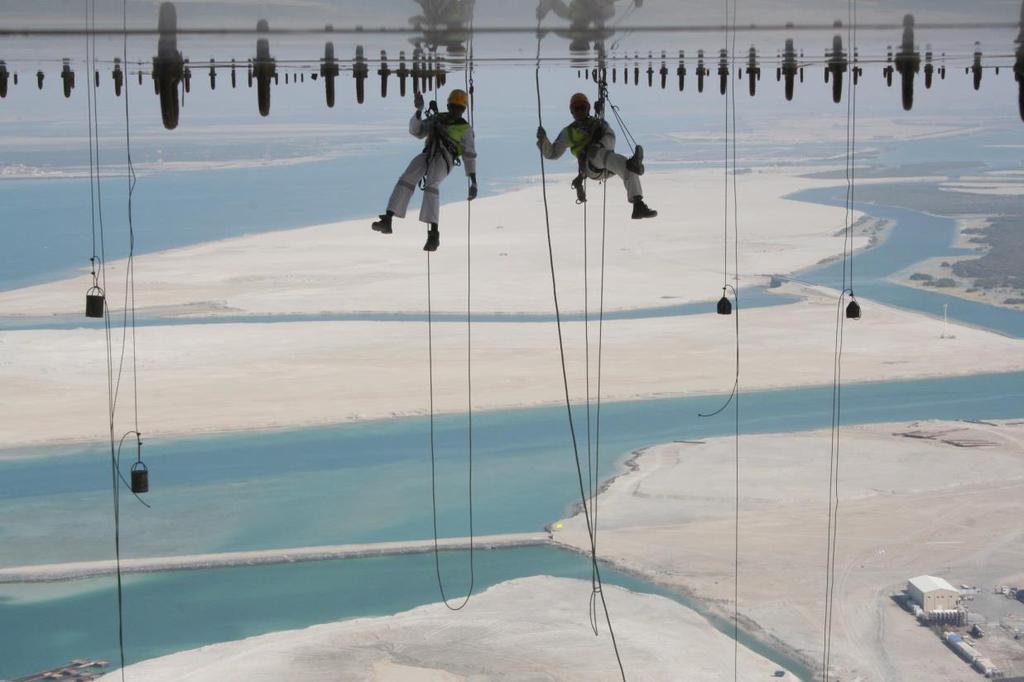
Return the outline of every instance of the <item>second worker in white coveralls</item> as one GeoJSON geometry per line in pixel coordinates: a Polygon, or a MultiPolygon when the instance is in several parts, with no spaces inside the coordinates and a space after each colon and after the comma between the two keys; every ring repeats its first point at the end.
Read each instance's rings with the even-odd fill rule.
{"type": "Polygon", "coordinates": [[[423,195],[419,219],[429,225],[427,240],[424,246],[424,251],[435,251],[439,245],[439,185],[449,174],[453,166],[461,162],[469,181],[468,201],[477,197],[476,155],[473,129],[463,117],[468,105],[468,94],[460,89],[453,89],[447,100],[447,112],[437,113],[435,103],[431,105],[432,115],[423,116],[423,97],[418,92],[415,98],[416,110],[409,124],[409,132],[415,137],[426,140],[424,150],[413,159],[397,182],[389,200],[386,211],[372,226],[373,230],[386,234],[392,234],[392,217],[404,218],[410,200],[418,184],[422,181],[423,195]]]}
{"type": "Polygon", "coordinates": [[[622,178],[627,194],[627,199],[633,206],[632,219],[654,218],[658,214],[644,203],[640,179],[644,172],[642,147],[637,145],[634,155],[628,159],[614,151],[615,136],[610,126],[601,118],[590,115],[591,105],[585,94],[577,93],[570,98],[570,112],[575,120],[560,132],[554,143],[550,142],[543,127],[539,127],[537,133],[537,145],[546,159],[559,159],[568,148],[579,163],[579,174],[573,185],[577,190],[580,201],[585,201],[582,185],[583,176],[593,179],[605,179],[612,174],[622,178]]]}

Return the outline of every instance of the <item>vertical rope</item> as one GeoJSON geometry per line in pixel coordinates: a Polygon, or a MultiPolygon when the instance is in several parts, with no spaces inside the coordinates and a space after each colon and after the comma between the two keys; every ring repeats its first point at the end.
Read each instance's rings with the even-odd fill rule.
{"type": "MultiPolygon", "coordinates": [[[[86,90],[87,98],[87,112],[89,159],[90,204],[91,212],[90,216],[91,226],[91,251],[90,264],[92,283],[94,287],[98,286],[97,271],[98,258],[97,253],[97,234],[96,213],[94,145],[93,124],[92,120],[93,112],[92,98],[93,94],[93,88],[87,84],[86,90]]],[[[93,63],[90,32],[85,30],[86,68],[91,69],[93,63]]],[[[89,26],[90,8],[90,1],[85,2],[85,22],[87,30],[89,26]]]]}
{"type": "MultiPolygon", "coordinates": [[[[733,228],[734,246],[734,296],[736,301],[735,310],[735,351],[734,442],[735,477],[734,565],[734,679],[738,681],[739,635],[739,610],[738,606],[739,584],[740,528],[740,307],[738,214],[737,156],[736,147],[737,134],[736,125],[736,78],[730,78],[732,141],[733,228]]],[[[731,26],[732,40],[730,51],[731,72],[736,74],[736,40],[737,0],[733,0],[732,22],[731,26]]]]}
{"type": "MultiPolygon", "coordinates": [[[[733,649],[734,680],[738,680],[739,654],[739,610],[738,606],[739,584],[740,512],[740,380],[741,358],[739,248],[738,193],[736,138],[735,80],[730,78],[730,87],[726,89],[724,124],[725,146],[724,218],[723,223],[723,297],[732,288],[735,301],[734,320],[735,348],[735,363],[734,384],[724,403],[711,413],[697,413],[702,418],[712,417],[722,413],[732,404],[734,412],[734,532],[733,649]],[[728,283],[728,235],[730,204],[730,161],[732,166],[731,173],[733,232],[733,284],[728,283]]],[[[731,72],[735,72],[737,0],[733,0],[730,20],[729,0],[723,0],[725,15],[725,32],[726,50],[731,53],[728,61],[731,72]]]]}
{"type": "MultiPolygon", "coordinates": [[[[127,210],[129,234],[129,249],[128,272],[130,284],[132,344],[133,402],[134,424],[136,433],[141,437],[139,430],[138,387],[138,380],[136,345],[135,287],[134,276],[134,251],[133,196],[137,178],[134,169],[131,153],[131,136],[129,102],[130,79],[124,78],[124,93],[125,141],[128,173],[128,197],[127,210]]],[[[123,62],[128,65],[127,48],[128,37],[127,30],[127,0],[123,0],[122,10],[123,40],[122,44],[123,62]]]]}
{"type": "MultiPolygon", "coordinates": [[[[430,423],[429,436],[431,471],[431,489],[434,557],[436,580],[444,605],[451,611],[461,611],[469,602],[475,587],[473,487],[473,409],[472,386],[472,269],[472,252],[471,237],[472,215],[471,201],[467,200],[467,249],[466,253],[467,283],[466,305],[467,313],[467,391],[468,401],[467,416],[469,555],[470,580],[467,594],[457,606],[451,604],[445,590],[440,568],[437,509],[435,428],[432,327],[431,252],[427,251],[428,359],[428,372],[430,423]]],[[[469,52],[464,71],[467,93],[469,100],[470,126],[475,120],[473,70],[473,40],[469,40],[469,52]]],[[[438,85],[435,73],[434,84],[434,98],[437,99],[438,85]]]]}
{"type": "MultiPolygon", "coordinates": [[[[585,412],[587,467],[587,485],[592,505],[596,494],[594,480],[595,475],[592,448],[590,355],[589,286],[588,235],[588,213],[587,202],[582,202],[583,216],[583,271],[584,295],[583,316],[585,368],[585,412]]],[[[599,635],[596,607],[596,594],[598,590],[596,571],[592,563],[592,573],[591,577],[592,589],[589,601],[589,614],[591,626],[595,635],[599,635]]],[[[586,192],[587,176],[583,175],[584,192],[586,192]]],[[[596,548],[596,537],[592,539],[592,543],[596,548]]]]}
{"type": "Polygon", "coordinates": [[[100,143],[98,125],[98,95],[94,75],[96,60],[95,27],[95,0],[85,0],[86,65],[88,72],[86,85],[90,144],[90,189],[93,231],[93,278],[96,282],[95,265],[96,226],[99,234],[99,275],[101,288],[104,293],[104,332],[107,378],[107,417],[111,467],[112,503],[116,578],[117,625],[119,658],[121,677],[123,681],[125,662],[123,600],[123,587],[120,560],[119,484],[121,478],[118,464],[120,447],[116,444],[115,431],[115,421],[117,398],[117,388],[114,381],[113,356],[113,343],[106,274],[105,233],[102,206],[100,143]]]}
{"type": "MultiPolygon", "coordinates": [[[[592,522],[585,488],[569,393],[562,326],[555,273],[550,216],[546,187],[546,168],[543,154],[543,150],[539,150],[546,232],[552,288],[563,383],[564,396],[582,507],[591,548],[591,559],[593,570],[597,578],[600,598],[621,678],[625,681],[626,676],[603,590],[603,585],[597,561],[592,522]]],[[[537,35],[537,57],[535,73],[538,125],[543,126],[542,117],[540,82],[541,44],[542,34],[538,22],[537,35]]]]}
{"type": "MultiPolygon", "coordinates": [[[[836,575],[836,559],[838,536],[841,404],[842,395],[842,356],[844,341],[845,322],[844,305],[847,295],[853,296],[853,212],[855,177],[856,111],[856,85],[851,73],[847,103],[846,142],[846,175],[847,187],[844,222],[842,288],[837,302],[834,345],[832,409],[830,440],[828,530],[827,535],[825,615],[823,621],[822,679],[827,682],[831,674],[832,632],[836,575]]],[[[850,56],[856,53],[856,0],[848,0],[847,42],[850,56]]]]}
{"type": "MultiPolygon", "coordinates": [[[[607,177],[602,182],[602,221],[600,267],[599,302],[598,332],[597,349],[597,376],[594,455],[594,462],[591,501],[591,509],[593,532],[593,547],[595,555],[597,551],[599,478],[602,372],[603,339],[606,237],[607,177]]],[[[591,621],[596,630],[597,614],[597,608],[596,599],[598,587],[594,579],[597,575],[592,575],[591,614],[591,621]]]]}

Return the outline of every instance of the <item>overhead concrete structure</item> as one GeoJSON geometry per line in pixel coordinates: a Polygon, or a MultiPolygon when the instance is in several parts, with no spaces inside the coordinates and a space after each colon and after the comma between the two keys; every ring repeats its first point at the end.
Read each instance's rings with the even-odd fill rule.
{"type": "Polygon", "coordinates": [[[922,575],[908,580],[907,592],[915,602],[926,612],[959,609],[961,598],[959,591],[944,579],[932,576],[922,575]]]}

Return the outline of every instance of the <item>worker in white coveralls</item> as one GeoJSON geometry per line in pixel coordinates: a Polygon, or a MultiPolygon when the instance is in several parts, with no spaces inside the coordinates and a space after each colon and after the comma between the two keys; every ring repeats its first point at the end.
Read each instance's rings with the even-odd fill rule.
{"type": "Polygon", "coordinates": [[[644,173],[642,146],[637,145],[633,156],[629,158],[614,152],[615,136],[610,126],[602,118],[590,115],[591,105],[586,95],[582,93],[575,93],[570,100],[570,112],[575,120],[560,132],[554,143],[549,142],[544,127],[537,127],[537,145],[546,159],[559,159],[568,148],[579,161],[579,174],[573,184],[580,202],[585,201],[583,178],[606,180],[610,175],[617,175],[622,178],[629,202],[633,204],[632,219],[654,218],[658,213],[644,204],[640,178],[644,173]]]}
{"type": "Polygon", "coordinates": [[[439,245],[439,186],[455,165],[462,163],[470,183],[467,200],[475,199],[478,191],[476,173],[476,155],[473,129],[463,117],[468,105],[468,94],[462,89],[453,89],[447,99],[447,112],[437,112],[436,102],[431,102],[431,111],[424,117],[422,93],[416,93],[415,102],[416,110],[409,124],[409,132],[415,137],[426,140],[424,150],[413,159],[396,184],[388,203],[386,213],[371,225],[373,230],[391,235],[393,216],[404,218],[408,204],[418,184],[424,189],[419,219],[429,225],[424,251],[436,251],[439,245]]]}

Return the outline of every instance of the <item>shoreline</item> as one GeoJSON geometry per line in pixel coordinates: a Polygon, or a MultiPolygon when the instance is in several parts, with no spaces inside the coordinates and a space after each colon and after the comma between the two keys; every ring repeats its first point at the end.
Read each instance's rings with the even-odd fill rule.
{"type": "MultiPolygon", "coordinates": [[[[355,416],[345,420],[323,421],[255,427],[247,426],[201,430],[193,428],[188,431],[177,432],[146,429],[143,434],[145,439],[184,440],[227,438],[250,435],[280,433],[310,429],[329,429],[357,425],[429,418],[429,409],[369,417],[355,416]]],[[[39,457],[38,453],[18,454],[18,450],[53,450],[69,448],[81,449],[109,445],[109,439],[105,436],[94,440],[69,439],[52,439],[15,445],[0,445],[0,463],[30,460],[39,457]]],[[[991,377],[1022,374],[1024,369],[1012,369],[1007,371],[987,371],[958,374],[945,373],[936,375],[891,379],[876,379],[864,381],[844,381],[844,386],[871,386],[902,382],[935,381],[976,377],[991,377]]],[[[725,396],[730,393],[724,390],[719,392],[681,393],[660,393],[622,398],[602,398],[602,404],[632,404],[645,402],[725,396]]],[[[564,400],[554,398],[548,401],[514,404],[483,408],[474,407],[474,414],[492,414],[505,411],[528,411],[564,407],[564,400]]],[[[781,385],[745,390],[744,393],[771,393],[821,388],[830,384],[823,382],[819,384],[795,385],[781,385]]],[[[467,414],[464,410],[437,411],[434,418],[451,417],[467,414]]],[[[641,448],[625,456],[633,464],[647,448],[641,448]]],[[[54,452],[43,455],[59,458],[76,454],[65,452],[54,452]]],[[[573,408],[582,408],[586,403],[581,400],[572,400],[573,408]]],[[[625,470],[615,476],[624,475],[625,470]]]]}
{"type": "MultiPolygon", "coordinates": [[[[229,672],[260,672],[276,679],[298,673],[305,679],[378,679],[364,670],[380,671],[384,666],[403,675],[392,679],[461,679],[504,676],[535,678],[605,680],[621,679],[608,637],[596,638],[584,623],[578,600],[591,588],[587,579],[536,576],[499,583],[476,595],[473,608],[454,622],[442,604],[435,603],[385,617],[361,618],[274,633],[193,649],[136,664],[127,671],[154,680],[171,680],[193,669],[197,680],[220,680],[229,672]],[[424,647],[409,645],[413,635],[424,647]],[[524,659],[523,649],[532,653],[524,659]]],[[[714,662],[734,653],[733,642],[710,625],[702,616],[667,595],[636,593],[610,584],[604,593],[615,615],[620,663],[636,679],[671,679],[682,675],[696,680],[732,680],[734,672],[714,662]]],[[[744,679],[767,679],[781,666],[747,647],[740,647],[737,672],[744,679]]]]}
{"type": "MultiPolygon", "coordinates": [[[[994,536],[1013,543],[1020,534],[1006,513],[1016,508],[1011,491],[1024,485],[1024,452],[1019,438],[1024,422],[1017,420],[979,421],[929,421],[846,426],[847,449],[858,451],[858,460],[868,447],[884,471],[874,472],[867,463],[845,483],[846,532],[837,607],[841,613],[836,675],[884,675],[884,679],[903,679],[897,671],[915,658],[900,654],[902,646],[936,652],[932,671],[958,671],[959,660],[943,657],[928,631],[904,627],[903,612],[890,614],[887,595],[892,586],[919,572],[935,572],[981,583],[1012,571],[1012,556],[981,571],[969,561],[974,547],[991,551],[994,536]],[[927,523],[931,511],[950,495],[986,501],[986,518],[1000,518],[990,533],[972,539],[966,525],[939,558],[930,539],[944,526],[927,523]],[[928,507],[876,537],[868,532],[879,523],[871,514],[887,516],[902,504],[928,507]],[[859,655],[891,616],[893,633],[867,661],[859,655]],[[943,477],[962,466],[963,447],[971,447],[972,467],[969,478],[950,486],[943,477]],[[926,480],[911,481],[904,473],[923,457],[937,470],[926,480]],[[868,595],[879,603],[863,604],[868,595]],[[958,560],[950,558],[959,553],[969,558],[958,560]]],[[[724,627],[732,626],[732,547],[728,464],[716,464],[710,454],[730,449],[730,437],[714,437],[701,442],[663,443],[636,453],[634,466],[605,488],[603,537],[598,544],[601,560],[616,569],[678,593],[693,601],[695,610],[724,627]],[[711,477],[706,487],[677,489],[682,476],[704,478],[695,467],[711,477]]],[[[806,506],[814,494],[813,475],[805,471],[795,480],[749,481],[743,498],[747,558],[741,558],[740,628],[756,640],[787,654],[811,671],[815,670],[813,625],[821,613],[815,589],[781,606],[770,595],[780,584],[805,583],[806,555],[818,546],[803,523],[814,515],[806,506]],[[769,546],[774,560],[751,567],[748,556],[765,552],[769,546]],[[778,542],[766,545],[757,539],[766,528],[775,530],[778,542]],[[751,571],[765,574],[751,584],[751,571]]],[[[746,448],[766,457],[767,461],[748,465],[758,469],[806,469],[799,451],[822,437],[819,431],[748,435],[746,448]]],[[[554,532],[553,542],[588,556],[589,546],[578,508],[554,532]]]]}
{"type": "MultiPolygon", "coordinates": [[[[706,620],[709,625],[731,639],[733,638],[733,614],[725,601],[700,596],[693,590],[681,585],[671,583],[635,567],[602,556],[599,550],[598,561],[609,568],[656,586],[675,595],[682,604],[706,620]]],[[[752,650],[793,673],[805,682],[812,682],[816,679],[813,670],[816,663],[805,655],[753,620],[741,613],[738,622],[739,635],[740,645],[752,650]],[[799,675],[800,668],[811,674],[799,675]]],[[[590,550],[552,539],[548,544],[552,547],[577,554],[590,559],[590,550]]]]}
{"type": "MultiPolygon", "coordinates": [[[[222,238],[138,255],[135,264],[139,303],[153,309],[214,305],[213,316],[222,309],[247,314],[314,314],[345,301],[344,312],[379,309],[378,276],[366,277],[366,261],[377,262],[390,274],[389,311],[423,310],[423,301],[406,293],[405,283],[422,278],[421,264],[405,243],[419,240],[419,231],[411,215],[390,239],[367,230],[368,218],[353,218],[222,238]],[[288,292],[302,286],[301,297],[288,292]]],[[[706,170],[678,169],[647,174],[651,192],[666,195],[660,208],[666,215],[679,210],[684,217],[682,228],[699,239],[679,240],[679,222],[658,219],[639,227],[624,217],[626,201],[615,191],[609,199],[609,274],[618,284],[606,303],[609,310],[650,307],[660,302],[651,291],[651,253],[658,253],[658,268],[672,264],[710,273],[709,260],[720,250],[712,235],[703,235],[701,229],[718,208],[700,200],[711,186],[717,187],[720,178],[706,170]]],[[[498,313],[538,310],[537,301],[543,301],[542,313],[549,310],[550,290],[543,287],[547,258],[535,222],[542,217],[537,189],[533,184],[477,199],[474,216],[476,271],[489,270],[498,275],[510,267],[525,285],[519,293],[498,282],[481,281],[474,289],[474,307],[498,313]]],[[[789,201],[785,196],[795,191],[831,186],[835,182],[803,178],[798,172],[760,172],[748,189],[750,200],[766,218],[752,229],[746,239],[773,247],[745,258],[744,271],[790,271],[838,251],[830,224],[838,225],[840,210],[833,206],[789,201]],[[788,228],[782,231],[769,220],[786,217],[788,228]]],[[[6,315],[29,315],[46,318],[53,312],[77,316],[80,294],[89,286],[88,273],[80,270],[77,276],[0,292],[0,304],[6,315]]],[[[582,292],[581,282],[566,274],[583,268],[575,238],[582,219],[575,204],[556,202],[551,215],[560,274],[560,292],[569,310],[582,292]]],[[[465,241],[457,226],[462,216],[446,229],[446,246],[438,253],[439,271],[463,272],[460,254],[454,262],[446,255],[465,241]]],[[[669,278],[662,283],[679,303],[703,301],[708,292],[696,282],[669,278]]],[[[107,262],[110,300],[119,300],[118,282],[125,265],[124,259],[107,262]]],[[[442,210],[460,214],[460,202],[448,202],[442,210]]]]}
{"type": "MultiPolygon", "coordinates": [[[[730,625],[733,621],[733,614],[725,601],[702,597],[690,588],[663,580],[657,575],[601,555],[600,550],[597,557],[600,562],[618,571],[657,586],[677,595],[686,606],[707,620],[710,625],[727,636],[733,637],[730,625]]],[[[740,613],[738,621],[739,631],[757,645],[753,650],[794,673],[807,682],[815,679],[813,672],[815,662],[752,619],[740,613]],[[802,672],[811,674],[800,675],[794,667],[802,672]]],[[[621,470],[601,483],[597,491],[598,497],[618,481],[641,470],[639,461],[645,454],[665,444],[656,444],[631,451],[621,463],[621,470]]],[[[550,536],[548,545],[590,558],[590,549],[555,540],[554,534],[562,525],[563,521],[555,521],[546,525],[544,529],[550,536]]],[[[584,509],[581,501],[575,501],[566,519],[578,518],[584,509]]],[[[672,441],[688,444],[705,444],[705,440],[672,441]]],[[[592,505],[594,497],[588,497],[588,507],[592,505]]],[[[749,643],[740,643],[750,648],[749,643]]]]}
{"type": "MultiPolygon", "coordinates": [[[[394,248],[419,237],[404,230],[392,240],[369,234],[358,220],[225,239],[139,257],[140,298],[153,313],[190,313],[190,324],[139,325],[140,403],[151,415],[141,415],[146,435],[169,438],[325,427],[395,418],[416,418],[428,413],[420,396],[425,330],[404,320],[315,320],[324,310],[389,311],[379,296],[383,286],[398,317],[423,306],[421,264],[394,248]]],[[[655,221],[639,230],[610,230],[612,260],[605,332],[606,375],[604,394],[611,402],[716,394],[727,382],[716,356],[725,341],[714,312],[634,319],[615,311],[651,310],[706,297],[705,281],[717,244],[712,234],[688,241],[678,239],[678,227],[655,221]],[[659,371],[650,358],[661,358],[677,372],[659,371]],[[693,275],[680,279],[680,267],[693,275]],[[650,270],[637,278],[635,268],[650,270]]],[[[533,322],[514,319],[550,296],[539,230],[528,220],[538,204],[532,187],[479,200],[481,236],[473,241],[490,280],[473,286],[475,315],[473,329],[474,409],[482,412],[556,405],[558,363],[548,311],[533,322]],[[510,296],[504,276],[529,284],[510,296]]],[[[18,449],[105,442],[92,428],[96,420],[83,401],[106,385],[95,359],[103,356],[102,330],[78,326],[72,329],[0,330],[0,343],[11,359],[0,378],[23,397],[8,407],[12,425],[0,432],[0,458],[16,458],[18,449]],[[48,423],[46,432],[26,432],[13,424],[48,423]]],[[[1024,368],[1016,338],[957,322],[957,341],[930,343],[942,333],[942,320],[930,314],[878,303],[850,335],[850,383],[1015,371],[1024,368]],[[963,360],[970,351],[984,358],[982,363],[963,360]]],[[[789,283],[768,293],[795,296],[798,302],[747,309],[747,388],[772,390],[828,384],[832,290],[789,283]],[[771,374],[768,364],[794,366],[786,375],[771,374]],[[786,333],[801,328],[799,339],[786,333]]],[[[796,192],[843,189],[832,181],[810,181],[788,174],[759,174],[755,201],[766,213],[749,239],[757,254],[747,254],[767,271],[802,273],[822,265],[821,255],[834,254],[842,239],[829,224],[844,210],[821,202],[791,199],[796,192]],[[779,212],[793,214],[785,230],[767,223],[779,212]]],[[[458,321],[435,326],[437,395],[436,415],[463,414],[462,368],[456,359],[467,345],[458,321]]],[[[556,216],[559,293],[568,319],[579,315],[584,291],[576,207],[564,206],[556,216]]],[[[0,294],[3,319],[54,319],[28,313],[49,301],[58,309],[80,299],[79,278],[0,294]]],[[[464,302],[465,272],[458,235],[452,235],[440,259],[433,303],[437,310],[457,310],[464,302]]],[[[565,319],[572,386],[580,385],[583,321],[565,319]]],[[[716,180],[704,171],[679,171],[650,177],[665,189],[685,181],[698,194],[716,180]]],[[[858,210],[854,249],[862,250],[880,225],[858,210]]],[[[768,273],[743,281],[745,291],[767,279],[768,273]]]]}

